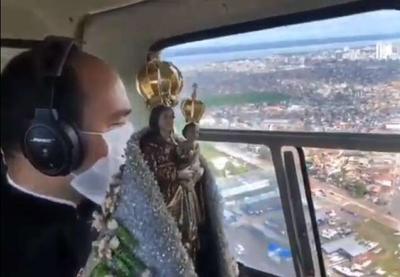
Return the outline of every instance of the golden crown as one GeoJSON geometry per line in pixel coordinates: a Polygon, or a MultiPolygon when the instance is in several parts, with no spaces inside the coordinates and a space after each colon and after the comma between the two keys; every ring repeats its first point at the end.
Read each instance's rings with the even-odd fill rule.
{"type": "Polygon", "coordinates": [[[199,123],[205,111],[205,105],[202,101],[198,100],[197,99],[197,84],[193,84],[193,90],[192,97],[187,99],[183,100],[181,104],[181,110],[186,122],[188,123],[191,122],[199,123]]]}
{"type": "Polygon", "coordinates": [[[183,84],[183,79],[180,71],[172,63],[158,60],[157,57],[149,61],[139,72],[137,76],[137,88],[139,93],[145,100],[147,105],[150,109],[159,105],[164,105],[174,107],[179,103],[179,96],[182,90],[183,84]]]}

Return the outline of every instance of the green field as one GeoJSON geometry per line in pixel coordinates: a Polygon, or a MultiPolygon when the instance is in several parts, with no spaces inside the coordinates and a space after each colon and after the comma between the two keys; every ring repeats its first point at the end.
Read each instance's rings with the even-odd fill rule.
{"type": "Polygon", "coordinates": [[[373,220],[369,220],[360,224],[356,227],[356,231],[358,232],[361,239],[366,239],[372,241],[379,242],[380,246],[378,246],[383,248],[383,250],[379,255],[378,253],[374,264],[380,267],[389,273],[393,276],[400,276],[400,261],[394,254],[395,251],[400,250],[397,245],[400,244],[400,236],[394,236],[395,230],[387,227],[373,220]]]}
{"type": "Polygon", "coordinates": [[[246,92],[248,93],[235,94],[223,95],[208,97],[203,100],[206,105],[206,107],[210,107],[229,106],[246,104],[251,103],[260,103],[277,104],[281,103],[290,99],[290,95],[286,94],[279,93],[263,92],[246,92]]]}

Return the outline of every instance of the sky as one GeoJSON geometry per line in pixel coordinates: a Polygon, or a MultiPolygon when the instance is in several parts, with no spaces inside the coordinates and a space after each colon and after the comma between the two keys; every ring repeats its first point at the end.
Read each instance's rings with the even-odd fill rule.
{"type": "Polygon", "coordinates": [[[265,42],[271,42],[291,40],[317,39],[339,37],[358,36],[367,35],[400,33],[400,11],[394,10],[383,10],[348,16],[306,23],[292,25],[264,30],[245,33],[210,39],[183,44],[167,48],[164,53],[165,54],[172,50],[209,47],[251,44],[265,42]]]}

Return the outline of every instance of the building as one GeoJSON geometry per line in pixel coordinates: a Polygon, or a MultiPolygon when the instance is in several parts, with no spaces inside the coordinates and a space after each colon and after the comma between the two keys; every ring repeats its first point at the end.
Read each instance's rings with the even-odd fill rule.
{"type": "Polygon", "coordinates": [[[391,57],[393,53],[393,48],[391,43],[387,43],[379,42],[376,45],[376,59],[382,60],[383,59],[387,59],[391,57]]]}
{"type": "MultiPolygon", "coordinates": [[[[244,201],[249,203],[253,201],[254,202],[264,201],[271,198],[279,198],[279,194],[276,184],[269,173],[267,173],[262,170],[252,170],[252,171],[241,174],[239,178],[217,178],[217,182],[221,195],[225,201],[244,201]]],[[[217,167],[217,163],[213,165],[217,167]]]]}
{"type": "Polygon", "coordinates": [[[360,59],[361,55],[361,50],[359,49],[350,49],[349,51],[344,53],[343,56],[344,59],[355,60],[356,60],[360,59]]]}
{"type": "Polygon", "coordinates": [[[224,199],[236,199],[238,196],[240,200],[246,196],[260,195],[259,194],[261,193],[266,191],[266,190],[270,185],[270,184],[269,180],[261,180],[259,181],[245,184],[241,184],[235,187],[231,188],[223,189],[221,190],[221,194],[224,199]]]}
{"type": "Polygon", "coordinates": [[[347,258],[353,262],[360,262],[364,261],[369,258],[370,251],[378,245],[372,244],[363,244],[356,240],[355,236],[352,235],[347,237],[333,241],[328,242],[323,244],[322,247],[323,251],[327,254],[337,253],[347,258]]]}

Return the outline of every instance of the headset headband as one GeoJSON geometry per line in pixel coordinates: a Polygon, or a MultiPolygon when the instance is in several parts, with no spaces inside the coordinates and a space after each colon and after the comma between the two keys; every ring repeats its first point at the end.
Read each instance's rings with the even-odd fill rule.
{"type": "Polygon", "coordinates": [[[64,37],[48,36],[44,40],[39,46],[37,50],[37,70],[39,85],[42,89],[38,96],[38,102],[35,108],[40,108],[53,109],[55,93],[55,81],[62,76],[63,70],[65,65],[72,50],[77,48],[77,46],[72,39],[64,37]]]}

